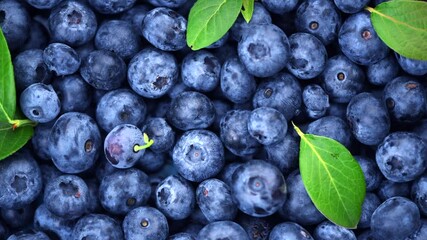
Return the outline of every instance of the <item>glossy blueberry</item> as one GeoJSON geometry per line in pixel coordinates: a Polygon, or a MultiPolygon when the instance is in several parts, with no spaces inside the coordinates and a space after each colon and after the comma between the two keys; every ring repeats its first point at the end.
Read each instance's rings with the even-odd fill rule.
{"type": "Polygon", "coordinates": [[[128,89],[123,88],[107,92],[106,94],[102,96],[97,105],[96,110],[96,117],[97,123],[104,131],[109,132],[118,125],[125,124],[130,124],[134,125],[138,127],[142,127],[146,117],[147,111],[147,107],[145,102],[142,97],[141,97],[134,92],[128,89]]]}
{"type": "Polygon", "coordinates": [[[30,153],[26,151],[20,151],[6,158],[0,162],[0,175],[2,176],[0,179],[0,207],[10,209],[19,209],[33,202],[42,191],[42,178],[40,169],[36,161],[30,153]]]}
{"type": "Polygon", "coordinates": [[[36,231],[31,229],[26,229],[28,230],[22,230],[15,233],[7,238],[7,240],[50,240],[50,238],[44,232],[40,231],[36,231]]]}
{"type": "Polygon", "coordinates": [[[361,10],[369,3],[369,0],[355,0],[357,1],[351,0],[334,0],[334,2],[338,9],[345,13],[350,13],[350,14],[359,12],[361,10]]]}
{"type": "Polygon", "coordinates": [[[0,211],[1,218],[7,223],[7,225],[14,229],[23,228],[29,226],[32,222],[35,208],[30,204],[18,209],[13,209],[1,208],[0,211]]]}
{"type": "Polygon", "coordinates": [[[370,83],[374,85],[383,86],[385,85],[396,77],[398,76],[399,70],[399,65],[397,61],[394,56],[390,54],[389,56],[382,59],[375,63],[373,63],[367,66],[366,75],[367,79],[370,83]]]}
{"type": "Polygon", "coordinates": [[[289,129],[285,136],[283,140],[282,140],[277,143],[266,146],[264,148],[267,154],[267,158],[266,161],[278,167],[280,171],[284,174],[288,174],[293,170],[297,168],[298,164],[299,146],[299,140],[291,133],[293,130],[289,129]]]}
{"type": "Polygon", "coordinates": [[[356,236],[352,230],[343,227],[335,224],[329,221],[325,221],[316,226],[313,235],[315,240],[333,240],[337,239],[348,240],[356,240],[356,236]]]}
{"type": "Polygon", "coordinates": [[[248,121],[248,130],[250,135],[254,138],[260,143],[264,145],[270,145],[276,143],[283,140],[286,134],[288,126],[287,121],[281,112],[273,108],[267,107],[260,107],[253,110],[250,115],[248,121]]]}
{"type": "Polygon", "coordinates": [[[421,213],[425,216],[427,215],[427,175],[425,174],[419,178],[415,180],[412,184],[411,191],[411,198],[417,205],[421,213]]]}
{"type": "Polygon", "coordinates": [[[232,183],[231,187],[233,196],[239,209],[243,212],[251,216],[258,217],[265,217],[273,214],[282,206],[286,199],[287,187],[283,175],[278,168],[273,165],[262,160],[251,160],[235,170],[232,177],[232,183]]]}
{"type": "Polygon", "coordinates": [[[68,220],[58,216],[52,213],[47,209],[45,204],[41,203],[36,209],[34,215],[34,220],[33,225],[36,230],[43,231],[49,234],[52,238],[56,237],[59,239],[71,239],[71,236],[76,220],[68,220]]]}
{"type": "Polygon", "coordinates": [[[151,150],[151,146],[150,148],[145,150],[144,156],[136,163],[136,167],[144,171],[144,172],[151,173],[158,172],[163,166],[169,158],[169,156],[165,153],[156,153],[152,151],[151,150]]]}
{"type": "Polygon", "coordinates": [[[349,148],[351,144],[351,131],[349,127],[346,122],[342,119],[338,117],[334,116],[327,116],[318,119],[310,123],[307,128],[306,133],[322,136],[328,137],[333,139],[339,142],[343,145],[349,148]]]}
{"type": "Polygon", "coordinates": [[[233,201],[231,190],[227,184],[220,180],[213,178],[204,181],[199,184],[196,190],[196,201],[202,212],[209,222],[228,220],[233,220],[236,215],[238,210],[236,205],[233,201]]]}
{"type": "Polygon", "coordinates": [[[268,240],[286,240],[290,239],[295,240],[314,240],[312,236],[310,234],[305,228],[298,224],[293,222],[285,222],[278,224],[274,227],[270,233],[268,240]]]}
{"type": "Polygon", "coordinates": [[[221,66],[219,60],[211,53],[205,50],[201,50],[199,51],[193,52],[186,55],[182,62],[181,68],[181,72],[182,82],[189,87],[202,92],[207,92],[211,91],[218,86],[220,79],[221,66]]]}
{"type": "Polygon", "coordinates": [[[0,14],[1,18],[0,25],[3,33],[8,45],[8,48],[12,51],[16,50],[22,46],[25,42],[29,36],[31,19],[29,14],[25,7],[21,1],[11,0],[0,1],[0,14]]]}
{"type": "Polygon", "coordinates": [[[165,240],[169,233],[169,226],[166,218],[160,211],[155,208],[149,207],[140,207],[135,209],[134,209],[128,213],[123,221],[122,225],[124,233],[125,239],[130,240],[142,239],[147,240],[165,240]]]}
{"type": "Polygon", "coordinates": [[[175,220],[179,220],[187,218],[193,211],[195,207],[196,200],[195,199],[195,192],[193,187],[189,181],[185,179],[178,175],[170,175],[158,184],[156,191],[155,200],[157,208],[166,216],[171,219],[175,220]]]}
{"type": "Polygon", "coordinates": [[[181,175],[188,180],[192,181],[199,182],[214,176],[219,173],[224,165],[224,148],[219,137],[213,132],[206,130],[191,130],[185,132],[176,143],[173,149],[172,158],[175,166],[181,175]]]}
{"type": "Polygon", "coordinates": [[[382,202],[381,201],[376,194],[368,192],[367,192],[363,203],[362,206],[362,212],[357,228],[369,228],[371,225],[371,217],[373,213],[378,207],[382,202]]]}
{"type": "Polygon", "coordinates": [[[289,72],[299,79],[309,79],[317,77],[321,73],[325,67],[328,56],[326,49],[324,45],[318,38],[311,34],[307,33],[300,32],[292,34],[289,38],[290,48],[290,57],[289,61],[286,66],[289,72]]]}
{"type": "Polygon", "coordinates": [[[299,6],[296,11],[296,15],[294,21],[295,26],[298,32],[303,32],[310,33],[317,37],[318,39],[322,41],[325,46],[330,44],[337,38],[339,30],[341,26],[341,18],[339,12],[333,2],[329,0],[304,0],[299,6]]]}
{"type": "Polygon", "coordinates": [[[310,118],[317,119],[324,116],[327,112],[327,111],[330,106],[329,101],[329,97],[323,89],[322,87],[316,84],[310,84],[306,86],[305,86],[302,93],[302,98],[303,104],[305,111],[310,118]]]}
{"type": "Polygon", "coordinates": [[[250,74],[251,74],[257,77],[268,77],[274,75],[284,68],[289,60],[290,54],[290,48],[288,39],[285,33],[280,28],[273,24],[259,24],[247,29],[238,43],[237,49],[239,58],[250,74]]]}
{"type": "Polygon", "coordinates": [[[415,203],[406,198],[400,197],[393,197],[388,199],[384,202],[376,209],[372,215],[371,220],[371,229],[375,237],[382,239],[388,239],[393,240],[404,239],[414,232],[419,228],[421,224],[420,215],[419,209],[415,203]]]}
{"type": "Polygon", "coordinates": [[[249,73],[241,62],[237,57],[226,59],[221,68],[220,81],[220,86],[223,93],[226,98],[234,103],[244,103],[250,101],[256,89],[256,82],[253,76],[249,73]]]}
{"type": "Polygon", "coordinates": [[[367,92],[363,92],[353,97],[347,107],[346,116],[349,125],[355,138],[360,142],[367,145],[378,145],[386,137],[390,129],[390,119],[385,105],[371,93],[367,92]]]}
{"type": "Polygon", "coordinates": [[[17,55],[13,61],[14,73],[16,88],[18,89],[19,93],[29,86],[34,83],[40,83],[49,84],[51,81],[51,73],[46,65],[43,60],[43,50],[39,49],[31,49],[22,52],[17,55]]]}
{"type": "Polygon", "coordinates": [[[143,4],[139,5],[136,5],[131,8],[123,13],[119,19],[124,20],[128,22],[132,25],[133,29],[138,35],[142,36],[142,23],[147,13],[151,10],[150,6],[143,4]]]}
{"type": "Polygon", "coordinates": [[[151,193],[151,190],[147,175],[140,170],[131,167],[130,169],[120,170],[104,177],[101,182],[99,188],[99,197],[102,207],[110,213],[120,215],[124,215],[133,209],[146,204],[151,193]]]}
{"type": "Polygon", "coordinates": [[[89,191],[87,186],[83,179],[75,175],[61,175],[50,182],[45,186],[44,195],[44,202],[46,205],[46,207],[49,211],[58,216],[67,219],[76,219],[86,213],[88,205],[89,197],[89,191]]]}
{"type": "Polygon", "coordinates": [[[76,1],[63,1],[51,11],[48,20],[48,25],[52,40],[64,43],[71,46],[80,46],[91,41],[94,37],[98,26],[96,17],[93,11],[83,1],[76,1]]]}
{"type": "Polygon", "coordinates": [[[276,109],[280,111],[284,116],[286,120],[290,120],[299,113],[302,102],[302,90],[299,82],[292,75],[283,71],[263,81],[258,85],[254,96],[252,100],[254,108],[263,107],[271,107],[276,109]]]}
{"type": "Polygon", "coordinates": [[[50,144],[49,149],[50,155],[55,166],[62,172],[72,174],[82,172],[92,167],[99,155],[101,148],[101,139],[100,132],[96,123],[91,117],[84,113],[71,112],[65,113],[58,118],[52,128],[49,137],[50,144]]]}
{"type": "Polygon", "coordinates": [[[98,12],[104,14],[117,14],[125,11],[129,9],[135,4],[136,0],[88,0],[88,3],[98,12]]]}
{"type": "Polygon", "coordinates": [[[202,228],[198,234],[196,239],[199,240],[204,239],[221,240],[219,239],[238,240],[249,240],[250,238],[249,237],[243,228],[238,224],[232,221],[216,221],[218,222],[214,222],[210,223],[202,228]]]}
{"type": "Polygon", "coordinates": [[[143,134],[139,128],[134,125],[130,124],[120,124],[115,127],[109,132],[105,138],[104,143],[104,153],[107,159],[114,167],[124,169],[133,167],[136,163],[144,154],[145,150],[141,149],[136,150],[135,147],[137,147],[145,145],[143,134]]]}
{"type": "Polygon", "coordinates": [[[82,62],[80,70],[81,75],[85,81],[96,89],[105,90],[113,90],[118,88],[122,86],[126,80],[126,65],[122,58],[115,53],[107,50],[95,50],[90,53],[82,62]]]}
{"type": "Polygon", "coordinates": [[[131,24],[123,20],[110,20],[102,23],[99,27],[95,36],[94,41],[95,46],[97,49],[108,50],[114,52],[123,59],[127,60],[133,57],[137,53],[138,53],[141,47],[140,37],[139,37],[137,32],[133,28],[131,24]]]}
{"type": "Polygon", "coordinates": [[[52,83],[53,88],[58,96],[61,106],[61,112],[85,112],[91,105],[92,90],[91,86],[84,81],[79,75],[75,74],[57,78],[52,83]]]}
{"type": "Polygon", "coordinates": [[[154,152],[159,153],[165,152],[169,150],[174,146],[175,140],[175,133],[171,126],[167,122],[164,118],[149,118],[142,129],[154,142],[154,144],[150,146],[150,150],[154,152]]]}
{"type": "Polygon", "coordinates": [[[427,61],[419,60],[408,58],[405,57],[396,53],[395,52],[395,56],[396,58],[398,63],[404,71],[412,75],[421,76],[427,74],[427,61]]]}
{"type": "Polygon", "coordinates": [[[186,34],[187,20],[182,16],[178,13],[169,8],[163,7],[158,7],[148,12],[142,24],[142,32],[145,39],[158,49],[166,51],[176,51],[182,49],[186,46],[186,34]]]}
{"type": "Polygon", "coordinates": [[[399,77],[395,78],[384,87],[383,94],[383,100],[385,103],[392,119],[401,122],[415,122],[419,120],[427,114],[427,95],[425,89],[421,83],[412,77],[404,76],[399,77]]]}
{"type": "Polygon", "coordinates": [[[234,23],[231,29],[230,28],[231,36],[234,40],[238,42],[241,38],[244,32],[248,29],[257,24],[270,24],[272,23],[272,19],[269,12],[262,3],[258,2],[254,2],[254,8],[252,16],[250,21],[248,24],[246,21],[243,17],[239,15],[239,16],[234,23]]]}
{"type": "Polygon", "coordinates": [[[26,117],[33,121],[41,123],[46,123],[55,119],[58,115],[60,111],[60,102],[58,97],[56,93],[51,85],[46,85],[42,83],[33,83],[23,91],[20,97],[19,103],[22,111],[26,117]]]}
{"type": "Polygon", "coordinates": [[[261,2],[265,7],[266,9],[272,13],[277,14],[283,14],[289,12],[290,12],[295,9],[298,4],[299,0],[284,1],[280,0],[262,0],[261,2]]]}
{"type": "Polygon", "coordinates": [[[226,113],[222,118],[220,122],[220,137],[222,142],[227,149],[235,155],[240,156],[249,156],[255,154],[259,150],[260,146],[257,140],[250,135],[248,129],[248,124],[251,113],[251,111],[245,110],[231,110],[226,113]]]}
{"type": "Polygon", "coordinates": [[[389,53],[389,49],[376,33],[371,23],[369,12],[366,11],[353,14],[346,19],[340,29],[338,37],[338,41],[341,51],[352,61],[361,65],[369,65],[378,61],[386,57],[389,53]]]}
{"type": "Polygon", "coordinates": [[[356,155],[358,156],[354,156],[354,157],[358,162],[363,172],[365,178],[366,188],[367,191],[373,191],[377,189],[381,183],[382,179],[382,176],[376,163],[375,160],[364,156],[356,155]]]}
{"type": "Polygon", "coordinates": [[[124,240],[123,231],[121,228],[120,223],[108,216],[103,214],[89,214],[81,218],[80,218],[73,229],[71,240],[76,240],[89,239],[98,240],[124,240]]]}
{"type": "Polygon", "coordinates": [[[381,201],[384,201],[392,197],[400,196],[409,198],[410,196],[411,186],[411,182],[401,182],[403,183],[395,182],[391,181],[387,179],[383,179],[383,180],[378,188],[377,194],[381,201]]]}
{"type": "Polygon", "coordinates": [[[80,58],[76,51],[68,45],[61,43],[51,43],[44,49],[43,54],[43,59],[45,63],[49,70],[55,72],[57,76],[68,75],[75,73],[79,69],[81,62],[80,58]]]}
{"type": "Polygon", "coordinates": [[[167,113],[167,119],[171,125],[181,130],[201,129],[209,127],[215,119],[215,109],[210,99],[205,95],[199,92],[191,91],[185,91],[180,94],[175,98],[173,99],[168,112],[167,113]]]}
{"type": "Polygon", "coordinates": [[[147,98],[158,98],[166,94],[177,81],[179,72],[177,60],[175,58],[171,53],[165,52],[155,48],[145,48],[133,57],[128,66],[128,72],[127,74],[130,87],[138,94],[147,98]]]}
{"type": "Polygon", "coordinates": [[[183,232],[175,234],[169,236],[167,239],[168,240],[195,240],[195,239],[191,234],[183,232]]]}
{"type": "Polygon", "coordinates": [[[376,161],[380,170],[385,177],[390,180],[396,182],[407,182],[413,180],[421,175],[427,167],[427,143],[421,138],[414,133],[406,132],[394,132],[389,134],[378,147],[376,151],[376,161]]]}

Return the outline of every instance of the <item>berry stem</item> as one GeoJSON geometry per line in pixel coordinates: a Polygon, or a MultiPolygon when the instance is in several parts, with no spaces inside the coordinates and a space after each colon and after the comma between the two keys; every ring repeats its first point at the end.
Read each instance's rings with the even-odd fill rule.
{"type": "Polygon", "coordinates": [[[150,147],[150,146],[154,144],[154,140],[153,139],[149,139],[148,135],[145,132],[144,135],[144,140],[145,144],[143,145],[141,145],[135,144],[133,149],[135,153],[136,152],[137,152],[145,149],[150,147]]]}

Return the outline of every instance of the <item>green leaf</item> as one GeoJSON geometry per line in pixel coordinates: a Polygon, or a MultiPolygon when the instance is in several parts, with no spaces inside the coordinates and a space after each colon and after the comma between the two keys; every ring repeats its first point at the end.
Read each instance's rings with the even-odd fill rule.
{"type": "Polygon", "coordinates": [[[247,23],[249,23],[252,17],[254,9],[254,0],[243,0],[243,6],[241,12],[243,16],[247,23]]]}
{"type": "Polygon", "coordinates": [[[16,96],[13,69],[11,58],[7,43],[2,31],[0,29],[0,122],[10,122],[15,114],[16,106],[16,96]]]}
{"type": "Polygon", "coordinates": [[[371,12],[371,22],[377,34],[384,43],[399,54],[408,58],[420,60],[427,60],[427,46],[426,42],[427,36],[427,2],[423,1],[409,0],[393,0],[391,1],[383,2],[374,8],[368,7],[366,9],[371,12]]]}
{"type": "Polygon", "coordinates": [[[304,185],[313,203],[320,212],[333,223],[348,228],[356,228],[361,215],[361,207],[363,203],[366,192],[366,185],[361,167],[348,150],[338,142],[330,138],[309,134],[305,134],[294,124],[294,128],[301,137],[299,163],[301,175],[304,185]]]}
{"type": "Polygon", "coordinates": [[[21,148],[26,144],[33,134],[33,127],[28,125],[26,126],[19,127],[13,130],[11,126],[5,127],[4,124],[0,124],[0,160],[4,159],[14,153],[21,148]]]}
{"type": "Polygon", "coordinates": [[[240,12],[242,5],[242,0],[198,0],[193,6],[190,11],[188,19],[186,38],[187,38],[187,45],[193,50],[197,50],[208,46],[220,39],[220,38],[226,34],[236,20],[240,12]]]}

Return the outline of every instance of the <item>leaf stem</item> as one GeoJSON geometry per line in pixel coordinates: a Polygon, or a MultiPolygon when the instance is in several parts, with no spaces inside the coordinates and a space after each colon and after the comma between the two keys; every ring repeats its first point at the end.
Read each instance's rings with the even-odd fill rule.
{"type": "Polygon", "coordinates": [[[34,122],[28,119],[14,119],[16,120],[12,120],[8,122],[12,125],[12,129],[15,130],[17,128],[25,126],[36,126],[37,123],[34,122]]]}

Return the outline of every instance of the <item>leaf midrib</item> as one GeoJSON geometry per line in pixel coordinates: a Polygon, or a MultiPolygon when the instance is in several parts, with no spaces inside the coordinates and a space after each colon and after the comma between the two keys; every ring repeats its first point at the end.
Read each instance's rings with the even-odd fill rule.
{"type": "Polygon", "coordinates": [[[397,25],[400,25],[405,26],[414,30],[418,31],[427,32],[427,30],[422,28],[418,28],[411,25],[407,23],[401,21],[385,14],[373,8],[369,7],[365,8],[372,13],[374,13],[384,18],[386,18],[393,22],[397,25]]]}

